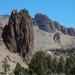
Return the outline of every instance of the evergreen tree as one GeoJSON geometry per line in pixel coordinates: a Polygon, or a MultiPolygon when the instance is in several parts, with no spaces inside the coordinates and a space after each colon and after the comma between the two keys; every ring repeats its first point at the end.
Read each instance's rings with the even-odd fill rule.
{"type": "Polygon", "coordinates": [[[65,67],[65,71],[66,75],[70,75],[72,72],[70,71],[73,71],[75,66],[75,56],[70,56],[70,57],[66,59],[65,67]]]}
{"type": "Polygon", "coordinates": [[[51,68],[52,73],[57,73],[57,70],[58,64],[56,56],[54,59],[53,57],[51,68]]]}
{"type": "Polygon", "coordinates": [[[64,66],[65,68],[65,62],[63,58],[64,57],[60,57],[58,63],[58,67],[57,71],[60,75],[60,73],[64,73],[65,69],[64,66]]]}
{"type": "Polygon", "coordinates": [[[41,52],[37,52],[33,57],[29,67],[32,71],[38,75],[48,75],[46,74],[50,75],[50,69],[48,68],[48,64],[46,63],[48,63],[46,59],[47,59],[46,56],[46,54],[44,52],[40,51],[41,52]]]}
{"type": "Polygon", "coordinates": [[[17,63],[14,73],[16,75],[20,75],[22,72],[22,68],[20,64],[18,63],[17,63]]]}

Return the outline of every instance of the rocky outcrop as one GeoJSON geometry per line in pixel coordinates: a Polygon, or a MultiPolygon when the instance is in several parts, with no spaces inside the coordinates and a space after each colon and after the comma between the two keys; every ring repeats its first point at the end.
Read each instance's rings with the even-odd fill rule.
{"type": "Polygon", "coordinates": [[[53,24],[57,30],[61,31],[61,27],[59,23],[55,21],[53,21],[53,24]]]}
{"type": "Polygon", "coordinates": [[[45,15],[44,15],[40,13],[38,13],[38,15],[37,13],[33,19],[33,22],[35,26],[36,24],[39,28],[39,29],[49,32],[56,32],[56,28],[59,32],[60,31],[65,34],[67,35],[74,36],[75,36],[75,29],[73,28],[68,28],[63,26],[56,21],[53,21],[45,15]]]}
{"type": "Polygon", "coordinates": [[[14,52],[18,52],[24,59],[25,61],[26,59],[27,63],[29,63],[32,55],[33,55],[34,51],[34,35],[33,24],[31,16],[29,16],[29,14],[27,10],[25,9],[21,10],[19,13],[17,10],[13,10],[9,19],[9,21],[8,25],[6,25],[4,29],[3,34],[2,36],[5,44],[10,50],[10,51],[14,52]]]}
{"type": "Polygon", "coordinates": [[[68,35],[75,36],[75,29],[73,28],[67,28],[68,35]]]}
{"type": "Polygon", "coordinates": [[[54,21],[53,23],[56,29],[67,35],[67,33],[68,35],[67,28],[59,24],[58,22],[54,21]]]}
{"type": "Polygon", "coordinates": [[[48,18],[47,16],[40,13],[36,14],[33,20],[35,24],[36,23],[38,25],[39,29],[46,30],[44,31],[50,32],[54,32],[55,30],[55,26],[53,25],[53,21],[48,18]]]}
{"type": "Polygon", "coordinates": [[[54,37],[55,42],[61,43],[60,37],[60,33],[58,31],[56,34],[55,32],[53,39],[54,37]]]}
{"type": "Polygon", "coordinates": [[[67,29],[66,27],[62,26],[61,27],[61,32],[67,35],[68,34],[67,29]]]}
{"type": "Polygon", "coordinates": [[[8,22],[9,16],[3,15],[1,16],[0,14],[0,45],[4,44],[1,42],[3,42],[2,38],[2,34],[4,27],[8,22]]]}

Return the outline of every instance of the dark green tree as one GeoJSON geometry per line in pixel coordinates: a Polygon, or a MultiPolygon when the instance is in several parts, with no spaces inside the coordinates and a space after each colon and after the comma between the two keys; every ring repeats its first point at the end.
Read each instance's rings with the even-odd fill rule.
{"type": "Polygon", "coordinates": [[[65,62],[63,58],[64,57],[60,57],[58,63],[58,67],[57,71],[60,75],[60,73],[64,73],[65,69],[65,62]]]}
{"type": "Polygon", "coordinates": [[[75,67],[75,56],[70,56],[70,57],[66,59],[65,67],[65,71],[66,75],[72,75],[73,72],[75,67]]]}
{"type": "Polygon", "coordinates": [[[52,63],[51,68],[52,73],[57,73],[58,62],[56,57],[54,58],[53,59],[51,65],[52,63]]]}
{"type": "Polygon", "coordinates": [[[17,63],[14,73],[16,75],[20,75],[21,71],[22,73],[22,68],[20,64],[18,63],[17,63]]]}
{"type": "Polygon", "coordinates": [[[20,67],[22,66],[18,63],[17,63],[14,73],[16,75],[31,75],[29,71],[29,69],[25,69],[24,67],[20,67]]]}
{"type": "Polygon", "coordinates": [[[36,52],[36,53],[33,57],[29,67],[32,71],[38,75],[50,75],[50,69],[48,68],[48,64],[47,60],[46,55],[43,51],[38,51],[40,52],[36,52]]]}

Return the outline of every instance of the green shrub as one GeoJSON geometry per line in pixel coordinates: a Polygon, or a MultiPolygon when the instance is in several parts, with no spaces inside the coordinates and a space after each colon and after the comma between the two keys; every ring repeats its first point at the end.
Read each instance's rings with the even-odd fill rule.
{"type": "Polygon", "coordinates": [[[53,58],[51,63],[52,65],[51,64],[51,69],[52,73],[57,73],[57,69],[58,65],[57,58],[53,58]]]}
{"type": "Polygon", "coordinates": [[[58,63],[58,67],[57,71],[60,75],[60,73],[64,73],[65,69],[65,62],[63,58],[64,57],[60,57],[58,63]]]}
{"type": "Polygon", "coordinates": [[[66,75],[74,75],[75,73],[75,56],[73,55],[74,56],[70,56],[70,57],[66,59],[65,67],[65,71],[66,75]]]}
{"type": "Polygon", "coordinates": [[[29,70],[30,69],[26,69],[22,67],[21,66],[18,62],[17,64],[14,72],[15,75],[30,75],[29,70]]]}

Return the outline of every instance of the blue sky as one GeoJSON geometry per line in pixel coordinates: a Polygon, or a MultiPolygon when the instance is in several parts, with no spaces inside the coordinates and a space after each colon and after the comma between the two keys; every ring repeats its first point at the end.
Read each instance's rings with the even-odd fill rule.
{"type": "Polygon", "coordinates": [[[75,27],[75,0],[0,0],[0,13],[1,15],[6,14],[10,14],[12,10],[13,8],[14,10],[14,8],[19,10],[24,8],[28,9],[31,16],[34,17],[35,14],[39,12],[45,14],[53,20],[55,20],[59,22],[61,24],[67,27],[75,27]]]}

